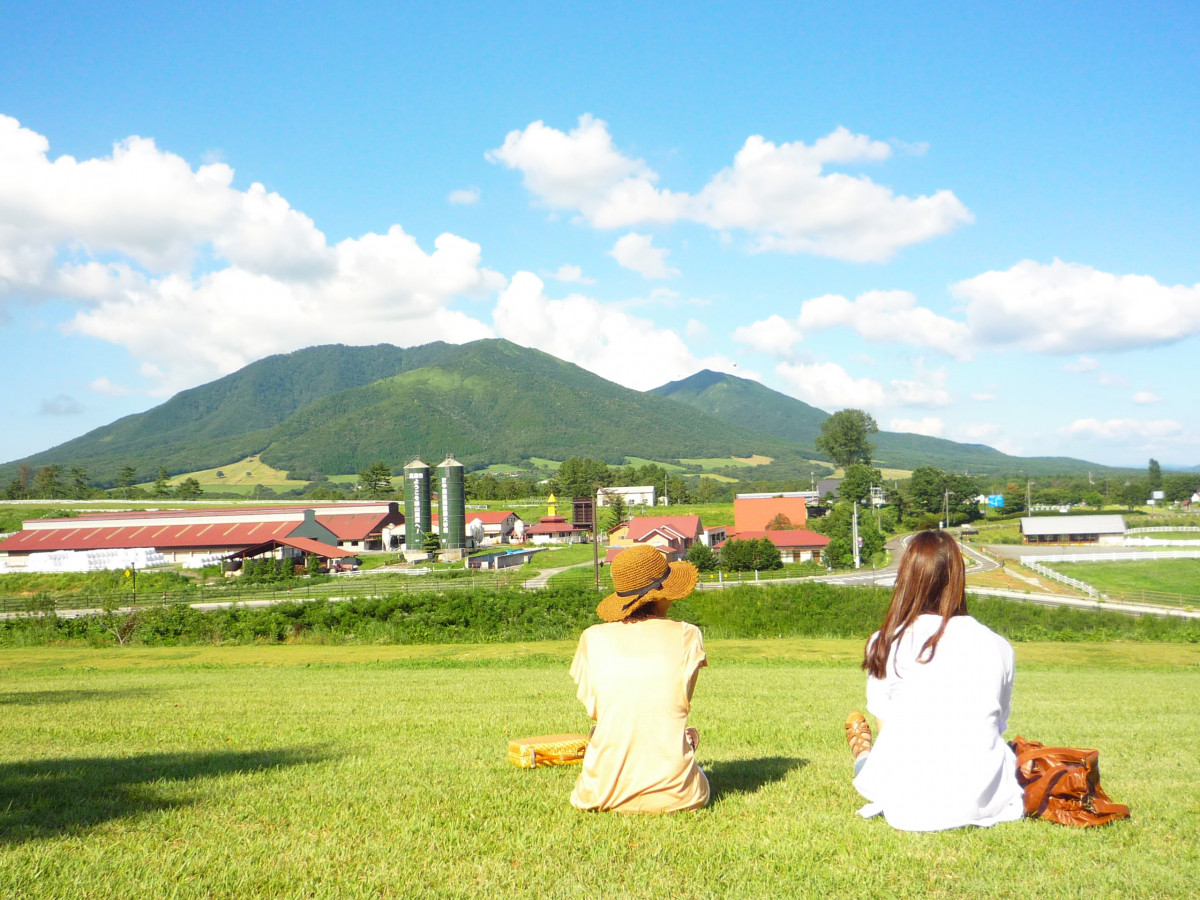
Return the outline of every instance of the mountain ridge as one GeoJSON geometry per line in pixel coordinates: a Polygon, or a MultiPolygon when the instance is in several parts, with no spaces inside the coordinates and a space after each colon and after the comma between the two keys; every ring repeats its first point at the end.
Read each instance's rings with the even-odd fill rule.
{"type": "MultiPolygon", "coordinates": [[[[112,483],[120,466],[134,465],[143,479],[164,466],[170,475],[227,465],[254,454],[276,468],[306,476],[355,473],[380,458],[397,467],[412,457],[453,453],[469,467],[540,457],[592,456],[616,464],[628,457],[662,460],[766,455],[778,462],[755,472],[766,479],[811,466],[804,459],[820,458],[813,443],[828,413],[747,379],[706,370],[644,393],[626,388],[549,354],[497,338],[460,344],[434,343],[414,347],[322,345],[263,358],[213,382],[183,391],[148,411],[126,416],[55,447],[0,466],[0,480],[11,481],[23,463],[35,469],[52,464],[85,467],[93,484],[112,483]]],[[[880,432],[875,438],[879,462],[899,468],[934,465],[951,470],[1030,472],[1099,470],[1106,467],[1067,458],[1013,458],[985,445],[968,445],[920,435],[880,432]]]]}

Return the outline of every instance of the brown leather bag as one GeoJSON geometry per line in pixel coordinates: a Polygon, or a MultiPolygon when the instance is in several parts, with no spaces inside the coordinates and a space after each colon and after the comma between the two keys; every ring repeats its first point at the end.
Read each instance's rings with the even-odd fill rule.
{"type": "Polygon", "coordinates": [[[1047,746],[1018,736],[1010,745],[1017,757],[1018,781],[1024,789],[1025,816],[1039,818],[1070,826],[1085,827],[1107,824],[1115,820],[1130,817],[1130,807],[1112,802],[1100,786],[1097,750],[1047,746]]]}

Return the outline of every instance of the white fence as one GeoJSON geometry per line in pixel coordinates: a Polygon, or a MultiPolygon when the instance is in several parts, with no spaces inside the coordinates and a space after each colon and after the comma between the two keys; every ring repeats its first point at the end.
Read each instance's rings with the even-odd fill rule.
{"type": "Polygon", "coordinates": [[[1167,559],[1200,559],[1200,550],[1190,551],[1184,551],[1139,551],[1123,553],[1066,554],[1060,555],[1021,556],[1019,561],[1023,565],[1030,566],[1030,563],[1045,562],[1116,562],[1167,559]]]}
{"type": "Polygon", "coordinates": [[[1200,539],[1194,540],[1181,540],[1149,538],[1129,538],[1127,537],[1124,542],[1125,546],[1164,546],[1187,547],[1200,547],[1200,539]]]}
{"type": "Polygon", "coordinates": [[[1128,528],[1125,534],[1159,533],[1166,532],[1200,532],[1200,526],[1146,526],[1148,527],[1128,528]]]}
{"type": "MultiPolygon", "coordinates": [[[[1039,563],[1032,557],[1021,557],[1022,564],[1041,575],[1074,588],[1094,598],[1101,596],[1097,590],[1084,582],[1061,574],[1039,563]]],[[[1057,561],[1063,557],[1055,557],[1057,561]]]]}

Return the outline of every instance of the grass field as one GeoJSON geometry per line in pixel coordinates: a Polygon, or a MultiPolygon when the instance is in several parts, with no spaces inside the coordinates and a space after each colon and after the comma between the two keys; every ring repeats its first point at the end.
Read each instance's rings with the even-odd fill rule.
{"type": "Polygon", "coordinates": [[[697,466],[703,469],[750,467],[750,468],[769,464],[774,461],[771,457],[756,454],[749,457],[701,458],[679,459],[682,464],[690,466],[697,466]]]}
{"type": "MultiPolygon", "coordinates": [[[[235,492],[242,488],[251,492],[256,484],[274,488],[292,488],[307,484],[307,482],[288,480],[286,472],[275,469],[261,462],[258,456],[252,456],[243,460],[220,467],[177,475],[169,480],[169,484],[174,487],[187,478],[195,478],[204,489],[235,492]]],[[[153,486],[153,481],[139,485],[147,489],[153,486]]]]}
{"type": "Polygon", "coordinates": [[[1168,593],[1196,599],[1200,604],[1200,559],[1160,559],[1111,562],[1065,563],[1046,561],[1047,566],[1069,577],[1083,581],[1115,599],[1125,596],[1136,597],[1142,594],[1168,593]]]}
{"type": "Polygon", "coordinates": [[[985,830],[902,835],[879,820],[860,820],[840,723],[847,710],[863,702],[857,640],[712,641],[691,717],[703,734],[699,755],[713,785],[713,802],[700,813],[648,818],[574,812],[568,802],[575,769],[513,769],[503,756],[510,737],[588,727],[566,671],[574,643],[420,647],[260,646],[121,650],[0,650],[0,896],[7,898],[709,897],[1156,898],[1193,897],[1200,875],[1194,739],[1199,727],[1200,645],[1020,645],[1011,734],[1100,749],[1106,790],[1135,811],[1133,821],[1084,832],[1026,820],[985,830]]]}

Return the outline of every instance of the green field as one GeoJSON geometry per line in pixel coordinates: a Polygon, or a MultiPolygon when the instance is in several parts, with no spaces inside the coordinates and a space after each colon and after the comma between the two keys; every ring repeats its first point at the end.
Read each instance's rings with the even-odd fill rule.
{"type": "Polygon", "coordinates": [[[703,469],[734,468],[744,467],[751,468],[770,464],[774,460],[770,457],[759,455],[747,457],[700,458],[681,459],[680,462],[689,466],[697,466],[703,469]]]}
{"type": "Polygon", "coordinates": [[[1073,563],[1046,562],[1049,568],[1093,586],[1114,600],[1126,596],[1137,599],[1140,595],[1175,594],[1182,598],[1191,598],[1196,605],[1200,605],[1200,559],[1160,559],[1117,562],[1095,562],[1073,563]]]}
{"type": "Polygon", "coordinates": [[[1019,671],[1009,734],[1100,748],[1106,790],[1134,808],[1133,821],[1083,832],[1028,820],[983,830],[907,835],[859,817],[840,720],[863,700],[858,640],[710,641],[709,664],[696,691],[692,720],[703,732],[699,756],[713,784],[713,802],[699,813],[652,818],[578,813],[567,803],[575,769],[517,770],[504,760],[510,737],[588,728],[567,672],[573,642],[424,648],[283,646],[108,650],[0,650],[0,706],[0,896],[16,898],[700,897],[957,898],[1169,898],[1193,896],[1200,877],[1194,736],[1200,729],[1200,648],[1194,645],[1017,645],[1019,671]]]}

